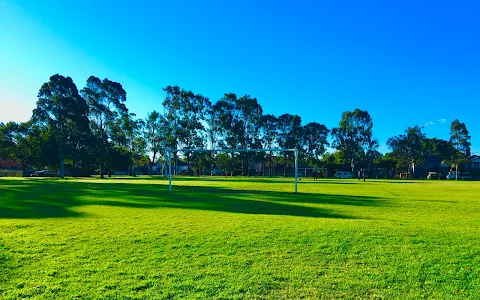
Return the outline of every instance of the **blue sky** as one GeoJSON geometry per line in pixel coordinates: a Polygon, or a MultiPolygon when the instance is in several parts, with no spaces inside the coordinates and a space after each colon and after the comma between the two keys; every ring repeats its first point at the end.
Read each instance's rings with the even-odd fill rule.
{"type": "Polygon", "coordinates": [[[127,106],[140,117],[153,110],[161,110],[162,86],[175,85],[206,95],[215,102],[227,92],[234,92],[238,95],[248,94],[259,99],[266,113],[278,115],[285,113],[299,114],[304,122],[317,121],[331,128],[337,125],[344,110],[367,109],[375,120],[374,133],[381,143],[380,151],[386,151],[385,141],[390,137],[402,133],[406,127],[434,122],[423,130],[430,137],[448,138],[450,121],[457,118],[466,123],[472,136],[473,152],[480,152],[480,23],[480,3],[473,1],[224,1],[217,0],[190,1],[23,1],[1,0],[0,8],[0,121],[26,121],[35,105],[38,88],[55,73],[72,77],[80,90],[90,75],[121,82],[127,92],[127,106]]]}

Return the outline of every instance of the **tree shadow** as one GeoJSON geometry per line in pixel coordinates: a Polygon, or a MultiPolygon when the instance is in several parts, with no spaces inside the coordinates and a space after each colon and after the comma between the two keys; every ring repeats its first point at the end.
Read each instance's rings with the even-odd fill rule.
{"type": "Polygon", "coordinates": [[[421,182],[405,181],[389,180],[377,180],[379,181],[375,181],[375,183],[386,184],[417,184],[421,182]]]}
{"type": "MultiPolygon", "coordinates": [[[[284,184],[289,181],[294,182],[294,177],[262,177],[264,176],[258,177],[253,176],[247,177],[240,177],[234,176],[236,177],[214,176],[202,176],[198,177],[182,176],[175,176],[171,179],[174,181],[196,181],[200,180],[202,181],[225,182],[241,182],[246,183],[250,182],[255,183],[265,183],[280,184],[284,184]]],[[[166,179],[168,180],[168,176],[166,179]]]]}
{"type": "Polygon", "coordinates": [[[108,181],[101,182],[49,180],[14,180],[2,179],[0,189],[0,218],[24,218],[28,219],[70,217],[81,217],[85,215],[74,208],[89,205],[96,205],[116,207],[146,208],[174,208],[215,211],[236,213],[295,216],[322,218],[337,218],[352,219],[361,217],[350,216],[334,212],[331,208],[322,207],[322,204],[365,206],[381,206],[391,204],[388,200],[376,197],[338,195],[306,193],[294,195],[293,193],[251,190],[234,190],[223,187],[181,186],[176,186],[173,193],[167,193],[168,186],[163,184],[108,181]]]}
{"type": "MultiPolygon", "coordinates": [[[[252,176],[248,177],[232,177],[216,176],[192,177],[175,176],[171,179],[174,181],[196,181],[200,180],[203,181],[226,182],[255,183],[284,184],[289,182],[294,183],[294,177],[265,177],[261,176],[257,177],[252,176]]],[[[300,177],[299,184],[313,184],[311,183],[336,184],[342,185],[349,184],[357,184],[356,180],[350,179],[343,179],[343,181],[338,181],[334,179],[324,179],[314,180],[313,177],[300,177]]],[[[168,180],[168,178],[165,179],[168,180]]]]}
{"type": "Polygon", "coordinates": [[[342,185],[349,185],[358,184],[361,182],[357,182],[353,180],[351,181],[342,181],[324,180],[313,180],[313,179],[308,181],[303,179],[299,182],[303,185],[316,184],[323,184],[342,185]]]}

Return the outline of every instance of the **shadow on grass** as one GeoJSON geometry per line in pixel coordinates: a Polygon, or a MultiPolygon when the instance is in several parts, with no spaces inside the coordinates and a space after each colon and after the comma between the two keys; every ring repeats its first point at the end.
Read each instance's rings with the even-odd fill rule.
{"type": "Polygon", "coordinates": [[[99,182],[88,182],[66,181],[51,179],[31,180],[13,180],[3,179],[0,186],[0,218],[32,218],[82,217],[82,213],[75,211],[76,206],[95,205],[119,207],[146,208],[176,208],[206,210],[237,213],[254,214],[301,216],[323,218],[339,218],[352,219],[356,217],[339,214],[325,208],[311,206],[311,204],[328,204],[362,206],[375,206],[390,205],[387,200],[375,197],[305,193],[296,195],[284,192],[232,190],[227,188],[191,186],[176,186],[173,193],[167,193],[167,185],[159,184],[111,181],[99,182]]]}
{"type": "Polygon", "coordinates": [[[376,183],[389,184],[417,184],[422,182],[405,181],[398,180],[377,180],[376,183]]]}
{"type": "MultiPolygon", "coordinates": [[[[207,176],[202,176],[197,178],[189,176],[174,176],[173,179],[175,181],[195,181],[202,180],[200,181],[232,182],[255,183],[262,183],[283,184],[291,182],[293,185],[294,181],[294,177],[253,177],[241,177],[207,176]]],[[[334,179],[324,179],[314,180],[313,177],[300,177],[299,183],[314,183],[337,184],[355,184],[354,179],[348,179],[341,181],[334,179]]],[[[168,180],[168,178],[165,179],[168,180]]]]}

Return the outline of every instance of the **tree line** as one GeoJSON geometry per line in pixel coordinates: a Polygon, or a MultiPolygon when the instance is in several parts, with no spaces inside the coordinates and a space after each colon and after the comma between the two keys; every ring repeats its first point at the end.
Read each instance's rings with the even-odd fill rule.
{"type": "MultiPolygon", "coordinates": [[[[392,151],[384,155],[377,151],[379,144],[373,135],[373,120],[366,110],[357,109],[343,113],[337,127],[330,129],[316,121],[303,124],[300,116],[287,113],[277,116],[265,114],[258,100],[248,95],[239,97],[232,92],[215,102],[211,102],[209,98],[175,86],[164,87],[165,98],[161,104],[164,108],[164,113],[154,110],[144,119],[137,118],[125,105],[127,94],[120,83],[91,76],[83,89],[79,91],[71,78],[55,74],[41,86],[31,119],[23,123],[10,122],[6,124],[0,123],[0,159],[10,157],[21,163],[25,176],[29,165],[39,168],[47,167],[59,170],[60,177],[64,176],[65,165],[78,175],[98,174],[103,177],[115,170],[127,170],[132,176],[135,167],[165,160],[165,149],[223,148],[227,149],[298,148],[300,164],[312,167],[348,168],[353,172],[360,167],[368,169],[373,166],[391,169],[407,169],[423,163],[427,155],[436,155],[456,165],[462,165],[470,154],[470,137],[464,123],[456,120],[451,124],[451,137],[449,141],[426,137],[418,126],[407,129],[404,134],[390,138],[386,143],[392,151]],[[335,149],[335,153],[326,153],[329,147],[335,149]]],[[[283,165],[283,174],[276,175],[286,175],[287,167],[293,164],[292,153],[254,153],[250,152],[212,154],[214,153],[174,153],[176,162],[183,159],[187,164],[187,170],[201,171],[207,169],[239,170],[240,175],[250,175],[253,163],[260,163],[269,174],[275,174],[275,166],[283,165]]]]}

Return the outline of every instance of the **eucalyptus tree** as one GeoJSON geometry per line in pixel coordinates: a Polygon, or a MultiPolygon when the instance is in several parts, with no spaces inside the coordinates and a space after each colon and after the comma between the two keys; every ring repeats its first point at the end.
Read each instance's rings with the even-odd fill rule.
{"type": "Polygon", "coordinates": [[[306,158],[308,159],[316,164],[318,164],[321,157],[325,154],[327,146],[329,146],[328,140],[328,136],[330,131],[325,125],[314,122],[310,122],[304,126],[303,131],[302,144],[303,142],[306,158]]]}
{"type": "Polygon", "coordinates": [[[2,156],[0,158],[5,159],[9,157],[21,163],[22,169],[22,175],[27,177],[27,169],[28,165],[38,164],[42,159],[43,147],[49,143],[41,139],[46,136],[48,132],[40,130],[38,126],[34,126],[31,121],[23,123],[9,122],[0,127],[0,135],[3,139],[1,152],[2,156]]]}
{"type": "MultiPolygon", "coordinates": [[[[269,114],[261,116],[260,139],[261,139],[263,148],[271,148],[269,149],[275,148],[277,141],[279,132],[278,131],[278,119],[276,116],[269,114]]],[[[269,174],[270,176],[274,175],[273,153],[270,150],[269,155],[269,168],[270,170],[269,174]]]]}
{"type": "Polygon", "coordinates": [[[162,138],[162,134],[164,123],[162,121],[162,117],[159,112],[153,111],[147,115],[147,117],[144,122],[144,135],[148,145],[148,149],[152,154],[151,162],[153,163],[156,162],[157,154],[163,149],[162,144],[165,140],[162,138]]]}
{"type": "Polygon", "coordinates": [[[433,137],[434,138],[425,138],[423,146],[425,155],[430,155],[438,157],[441,161],[449,161],[454,153],[455,148],[454,150],[452,143],[449,141],[433,137]]]}
{"type": "Polygon", "coordinates": [[[342,118],[338,127],[332,129],[333,143],[334,148],[340,152],[344,159],[349,161],[353,173],[355,170],[355,164],[362,159],[365,158],[367,153],[375,150],[378,148],[378,141],[373,138],[373,121],[369,113],[365,110],[356,109],[353,111],[347,111],[342,114],[342,118]]]}
{"type": "Polygon", "coordinates": [[[0,122],[0,159],[5,159],[9,157],[11,153],[14,146],[13,141],[12,143],[11,130],[2,122],[0,122]]]}
{"type": "Polygon", "coordinates": [[[145,123],[142,119],[135,119],[135,114],[123,115],[123,130],[125,131],[126,143],[126,148],[129,156],[130,170],[130,176],[135,175],[135,171],[134,168],[140,164],[138,163],[146,163],[143,159],[146,155],[147,151],[147,141],[143,135],[145,123]]]}
{"type": "Polygon", "coordinates": [[[421,128],[418,126],[413,126],[415,127],[410,127],[405,130],[405,134],[403,134],[387,139],[387,145],[392,151],[392,155],[396,160],[398,165],[405,165],[409,170],[411,167],[412,175],[412,179],[415,175],[415,166],[423,162],[425,155],[425,151],[424,145],[426,138],[425,134],[421,132],[421,128]]]}
{"type": "Polygon", "coordinates": [[[37,105],[33,112],[33,119],[35,123],[42,125],[48,128],[57,142],[60,165],[60,170],[59,177],[64,178],[64,162],[70,142],[74,136],[78,135],[78,130],[84,127],[88,122],[88,107],[85,101],[79,94],[76,86],[70,77],[65,77],[57,74],[50,77],[49,82],[43,84],[38,94],[37,105]]]}
{"type": "MultiPolygon", "coordinates": [[[[166,110],[166,116],[169,126],[168,130],[173,138],[177,147],[176,148],[188,149],[195,148],[200,148],[205,146],[204,140],[205,129],[204,125],[208,109],[208,98],[190,91],[183,90],[177,86],[168,86],[163,89],[166,94],[165,100],[162,103],[166,110]]],[[[190,169],[190,159],[191,153],[187,152],[185,155],[187,159],[188,169],[190,169]]]]}
{"type": "Polygon", "coordinates": [[[90,76],[87,81],[85,88],[81,92],[87,103],[89,108],[89,114],[91,122],[92,134],[96,135],[98,140],[100,143],[99,147],[100,174],[103,179],[104,175],[105,155],[108,152],[109,140],[111,134],[114,129],[115,125],[122,116],[128,112],[125,104],[126,100],[126,93],[121,84],[110,80],[106,78],[102,80],[94,76],[90,76]]]}
{"type": "MultiPolygon", "coordinates": [[[[303,128],[301,124],[301,117],[297,115],[285,114],[280,115],[278,118],[277,128],[278,132],[277,139],[277,144],[282,148],[295,149],[300,150],[303,140],[303,128]]],[[[288,162],[287,157],[291,155],[290,153],[284,152],[284,176],[286,176],[286,169],[288,162]]]]}
{"type": "Polygon", "coordinates": [[[222,112],[218,103],[213,104],[210,100],[206,99],[206,113],[205,120],[206,124],[205,133],[208,141],[209,147],[213,149],[213,148],[222,147],[225,131],[222,125],[222,112]]]}
{"type": "MultiPolygon", "coordinates": [[[[234,93],[228,93],[216,103],[215,107],[220,117],[219,121],[224,131],[224,140],[227,147],[233,149],[249,149],[261,147],[260,132],[263,110],[257,99],[247,95],[238,98],[234,93]]],[[[254,159],[255,154],[245,152],[240,154],[241,161],[242,175],[245,175],[246,167],[249,168],[252,158],[254,159]]]]}
{"type": "Polygon", "coordinates": [[[460,122],[457,118],[451,123],[450,136],[450,142],[454,150],[451,157],[450,162],[456,166],[456,179],[458,179],[458,169],[459,165],[467,162],[471,154],[471,147],[469,131],[467,129],[465,123],[460,122]]]}

